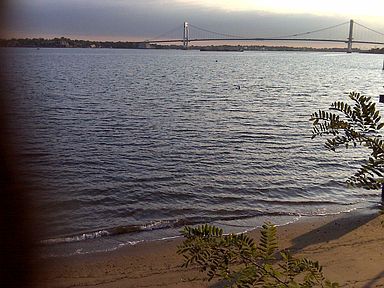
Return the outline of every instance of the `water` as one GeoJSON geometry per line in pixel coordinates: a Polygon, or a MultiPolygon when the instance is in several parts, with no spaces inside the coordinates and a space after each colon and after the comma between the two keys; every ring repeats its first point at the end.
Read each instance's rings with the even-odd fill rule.
{"type": "Polygon", "coordinates": [[[351,149],[334,153],[325,151],[322,140],[311,140],[310,113],[320,108],[325,109],[335,100],[346,100],[346,92],[358,91],[376,98],[383,90],[382,55],[293,52],[257,52],[231,53],[188,51],[88,49],[2,49],[8,60],[0,75],[9,79],[7,89],[12,107],[10,115],[16,124],[17,143],[23,154],[22,166],[26,168],[42,217],[41,224],[47,231],[42,242],[47,255],[65,255],[109,250],[139,241],[173,237],[184,224],[212,223],[234,232],[249,230],[268,220],[282,225],[306,215],[325,215],[375,206],[379,201],[378,192],[346,188],[345,181],[361,163],[361,150],[351,149]]]}

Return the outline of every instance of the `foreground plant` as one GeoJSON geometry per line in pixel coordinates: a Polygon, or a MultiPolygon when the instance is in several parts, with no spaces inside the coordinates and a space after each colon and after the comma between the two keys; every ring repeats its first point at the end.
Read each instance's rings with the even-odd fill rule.
{"type": "MultiPolygon", "coordinates": [[[[352,186],[362,187],[368,189],[377,189],[381,188],[384,181],[384,142],[379,131],[384,127],[380,114],[371,98],[364,96],[359,93],[351,92],[349,96],[353,103],[352,105],[345,102],[338,101],[331,104],[329,111],[320,110],[312,114],[311,119],[313,122],[312,138],[320,136],[330,136],[325,143],[325,147],[330,150],[334,151],[341,146],[354,146],[361,145],[366,147],[370,150],[370,154],[365,162],[346,182],[352,186]]],[[[384,202],[384,191],[382,197],[384,202]]]]}
{"type": "Polygon", "coordinates": [[[223,235],[223,230],[214,226],[206,225],[195,227],[185,227],[181,233],[186,238],[182,244],[178,248],[178,254],[182,254],[185,259],[183,267],[187,267],[191,265],[197,266],[202,272],[206,272],[209,280],[218,277],[222,280],[226,280],[227,287],[256,287],[275,288],[288,287],[292,288],[299,287],[338,287],[338,283],[333,283],[325,279],[321,267],[319,263],[305,258],[299,259],[294,258],[288,251],[282,251],[278,252],[278,246],[276,234],[276,226],[268,223],[262,226],[260,240],[258,245],[255,244],[254,240],[245,234],[235,234],[223,235]]]}

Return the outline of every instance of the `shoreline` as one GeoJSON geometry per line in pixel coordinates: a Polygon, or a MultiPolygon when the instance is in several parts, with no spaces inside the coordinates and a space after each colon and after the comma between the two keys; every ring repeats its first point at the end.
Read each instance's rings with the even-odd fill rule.
{"type": "Polygon", "coordinates": [[[301,220],[302,219],[313,219],[331,216],[344,215],[348,213],[359,213],[359,211],[368,211],[376,209],[374,205],[368,206],[362,207],[357,207],[343,211],[333,212],[329,210],[327,214],[309,215],[290,215],[268,214],[242,218],[214,220],[210,222],[188,222],[181,225],[173,226],[175,225],[164,226],[164,222],[170,222],[172,225],[172,221],[160,221],[142,225],[135,225],[137,231],[133,231],[130,226],[121,226],[113,228],[104,228],[55,237],[44,240],[40,240],[39,252],[42,258],[58,258],[99,253],[104,253],[122,249],[127,246],[134,246],[140,243],[150,243],[158,241],[164,241],[182,237],[179,231],[185,226],[192,226],[206,224],[213,225],[222,228],[227,234],[232,233],[249,233],[260,228],[266,222],[270,222],[279,227],[283,227],[301,220]],[[148,229],[147,230],[147,226],[152,226],[148,229]]]}
{"type": "MultiPolygon", "coordinates": [[[[278,228],[279,249],[288,249],[296,256],[305,257],[318,261],[323,267],[326,277],[337,282],[343,287],[384,287],[384,228],[381,224],[384,216],[380,216],[377,210],[347,212],[337,215],[302,217],[297,221],[278,228]]],[[[110,288],[119,287],[219,287],[214,280],[210,282],[204,281],[205,275],[192,268],[181,268],[182,256],[176,254],[177,246],[182,242],[184,238],[177,238],[158,241],[142,242],[132,246],[126,246],[113,251],[90,254],[77,255],[59,258],[47,258],[35,260],[41,269],[40,273],[36,278],[36,287],[88,287],[93,286],[110,288]]],[[[247,233],[257,240],[259,236],[259,229],[247,233]]]]}

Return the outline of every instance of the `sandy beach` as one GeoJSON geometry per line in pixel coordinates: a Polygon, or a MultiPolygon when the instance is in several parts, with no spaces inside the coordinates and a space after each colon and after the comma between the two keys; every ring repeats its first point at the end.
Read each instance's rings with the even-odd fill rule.
{"type": "MultiPolygon", "coordinates": [[[[325,274],[330,280],[338,282],[343,287],[384,287],[384,229],[381,224],[384,217],[375,212],[369,213],[353,213],[320,217],[305,217],[294,223],[279,228],[278,233],[280,248],[290,248],[294,255],[306,257],[319,261],[323,265],[325,274]]],[[[223,287],[216,281],[207,282],[204,275],[193,268],[189,269],[181,268],[182,257],[176,254],[177,247],[183,239],[177,239],[141,243],[134,246],[125,247],[115,251],[88,255],[81,255],[59,258],[47,258],[36,264],[41,268],[41,274],[37,280],[36,287],[101,287],[105,288],[126,287],[223,287]]],[[[258,239],[258,230],[250,232],[252,236],[258,239]]]]}

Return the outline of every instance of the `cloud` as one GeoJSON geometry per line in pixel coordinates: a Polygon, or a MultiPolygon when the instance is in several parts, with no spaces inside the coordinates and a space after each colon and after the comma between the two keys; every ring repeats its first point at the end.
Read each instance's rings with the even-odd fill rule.
{"type": "Polygon", "coordinates": [[[154,0],[131,1],[123,0],[59,0],[55,1],[49,0],[13,0],[6,12],[6,21],[9,34],[14,34],[35,36],[67,36],[71,37],[115,39],[128,40],[150,39],[174,28],[181,27],[177,33],[181,36],[182,30],[181,26],[183,22],[187,21],[197,26],[222,33],[251,36],[276,36],[308,31],[337,24],[348,20],[348,18],[338,17],[317,16],[305,14],[277,14],[260,11],[226,11],[222,9],[197,5],[196,1],[154,0]]]}
{"type": "Polygon", "coordinates": [[[329,15],[344,15],[348,14],[352,17],[365,15],[370,17],[373,16],[384,17],[384,4],[382,0],[369,0],[361,1],[339,0],[338,1],[332,0],[313,1],[303,0],[221,0],[174,0],[181,3],[185,3],[208,7],[230,11],[267,11],[276,13],[293,14],[329,15]]]}
{"type": "Polygon", "coordinates": [[[7,29],[10,31],[44,35],[45,34],[58,34],[87,35],[91,36],[102,35],[129,37],[154,35],[151,33],[159,33],[163,27],[170,27],[181,18],[176,16],[176,9],[168,9],[162,5],[162,1],[136,1],[127,5],[126,1],[89,1],[84,0],[76,1],[71,0],[63,1],[31,0],[33,1],[20,1],[13,3],[5,13],[6,17],[7,29]]]}

